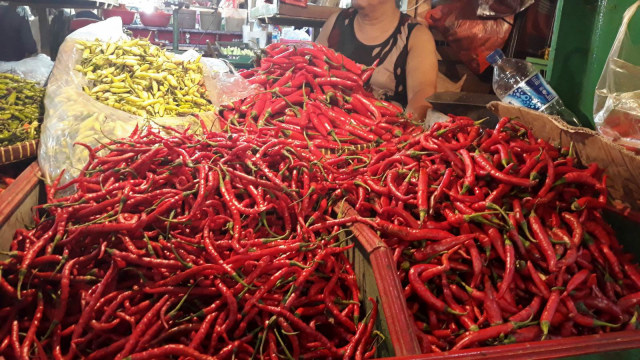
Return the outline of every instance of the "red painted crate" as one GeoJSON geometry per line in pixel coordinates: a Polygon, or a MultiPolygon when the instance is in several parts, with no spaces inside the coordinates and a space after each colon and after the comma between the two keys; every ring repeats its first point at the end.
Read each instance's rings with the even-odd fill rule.
{"type": "MultiPolygon", "coordinates": [[[[640,347],[640,331],[622,331],[613,333],[594,335],[580,336],[561,339],[478,348],[474,348],[456,351],[400,357],[395,358],[402,360],[440,360],[463,359],[467,360],[478,359],[497,359],[520,360],[547,359],[570,357],[592,354],[635,349],[640,347]]],[[[617,359],[615,357],[602,354],[602,359],[617,359]]],[[[638,353],[628,358],[639,358],[638,353]]]]}
{"type": "MultiPolygon", "coordinates": [[[[634,191],[621,195],[621,191],[640,188],[640,176],[635,176],[640,170],[640,157],[634,155],[618,146],[604,140],[596,133],[586,129],[570,128],[559,121],[537,112],[500,103],[490,103],[489,108],[499,115],[518,119],[531,128],[536,136],[552,143],[568,147],[572,141],[578,159],[586,163],[597,162],[601,168],[605,168],[608,175],[614,178],[608,184],[616,183],[615,190],[610,187],[610,192],[618,198],[628,202],[635,211],[640,207],[640,195],[634,191]]],[[[635,350],[630,354],[625,354],[625,358],[640,359],[640,331],[615,331],[607,334],[576,336],[567,338],[497,346],[489,346],[439,353],[420,354],[419,350],[406,356],[398,355],[394,358],[406,360],[415,359],[436,360],[459,359],[497,359],[520,360],[551,359],[569,357],[580,357],[591,354],[599,354],[593,358],[603,359],[614,359],[607,352],[635,350]]],[[[627,252],[636,254],[636,261],[640,259],[640,244],[637,240],[637,224],[610,212],[606,217],[616,231],[619,240],[627,252]]],[[[394,329],[396,333],[403,334],[406,342],[412,342],[411,337],[415,335],[413,326],[408,325],[404,328],[394,329]]],[[[407,305],[401,292],[395,298],[396,303],[386,305],[403,312],[407,305]]],[[[363,242],[363,238],[376,236],[374,232],[364,224],[358,224],[359,228],[372,233],[368,235],[357,235],[358,241],[363,242]]],[[[393,285],[387,278],[377,283],[380,289],[393,285]]],[[[388,272],[395,274],[395,264],[390,262],[388,272]]],[[[365,247],[386,247],[382,241],[376,245],[365,245],[365,247]]],[[[404,346],[396,341],[393,346],[404,346]]],[[[407,346],[403,350],[411,351],[407,346]]]]}
{"type": "Polygon", "coordinates": [[[28,225],[33,225],[32,213],[32,207],[38,204],[40,199],[40,191],[43,187],[43,183],[40,179],[40,169],[36,161],[32,163],[17,177],[15,181],[0,194],[0,250],[8,250],[15,231],[28,225]]]}
{"type": "MultiPolygon", "coordinates": [[[[420,354],[420,348],[412,321],[406,304],[404,300],[402,287],[396,271],[391,251],[372,229],[364,224],[356,223],[350,227],[358,241],[352,252],[348,256],[352,262],[358,279],[358,284],[363,293],[363,297],[370,296],[372,292],[377,293],[376,299],[379,306],[380,321],[379,326],[388,338],[378,352],[378,356],[402,356],[420,354]],[[375,285],[370,283],[375,280],[375,285]]],[[[344,203],[341,211],[345,217],[356,215],[355,209],[344,203]]]]}
{"type": "MultiPolygon", "coordinates": [[[[399,280],[395,274],[395,267],[390,250],[370,228],[361,224],[354,224],[351,230],[362,240],[346,254],[352,263],[365,306],[364,314],[370,311],[371,305],[366,299],[373,296],[379,307],[379,316],[377,320],[375,329],[384,335],[386,339],[378,347],[377,357],[405,356],[419,353],[419,348],[405,303],[394,300],[402,297],[402,290],[399,280]]],[[[47,200],[42,194],[44,187],[38,163],[34,162],[21,174],[11,186],[0,195],[0,202],[3,206],[0,210],[0,250],[8,250],[16,230],[32,224],[33,207],[47,200]]]]}

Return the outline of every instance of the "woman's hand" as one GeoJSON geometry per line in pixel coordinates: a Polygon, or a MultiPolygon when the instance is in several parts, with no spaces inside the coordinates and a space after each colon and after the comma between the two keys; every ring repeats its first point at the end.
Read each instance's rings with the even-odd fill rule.
{"type": "Polygon", "coordinates": [[[419,25],[413,31],[409,39],[409,44],[406,74],[407,78],[407,87],[408,103],[406,111],[414,114],[416,120],[422,120],[426,115],[427,110],[432,107],[425,99],[436,92],[436,83],[438,67],[435,44],[434,40],[429,30],[424,25],[419,25]]]}

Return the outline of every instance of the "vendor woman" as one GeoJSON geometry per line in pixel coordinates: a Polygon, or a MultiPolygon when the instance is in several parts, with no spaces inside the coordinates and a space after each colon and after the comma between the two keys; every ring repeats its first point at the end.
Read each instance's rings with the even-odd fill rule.
{"type": "Polygon", "coordinates": [[[400,12],[394,0],[353,0],[352,7],[331,16],[324,25],[318,37],[318,42],[339,52],[359,63],[369,66],[379,59],[378,65],[370,81],[374,95],[378,98],[396,102],[420,119],[424,118],[429,105],[425,99],[436,91],[436,83],[438,67],[434,40],[430,32],[425,26],[418,23],[410,16],[400,12]]]}

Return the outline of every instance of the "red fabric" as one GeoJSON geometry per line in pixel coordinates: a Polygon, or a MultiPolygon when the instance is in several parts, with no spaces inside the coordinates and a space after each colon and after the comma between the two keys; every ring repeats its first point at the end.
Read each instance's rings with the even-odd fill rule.
{"type": "Polygon", "coordinates": [[[281,0],[282,3],[285,3],[297,6],[303,7],[307,7],[307,0],[281,0]]]}
{"type": "Polygon", "coordinates": [[[441,33],[449,45],[464,63],[476,74],[482,73],[490,64],[486,60],[486,56],[496,49],[504,46],[512,27],[509,23],[513,23],[513,16],[505,18],[491,19],[479,18],[476,14],[475,0],[465,0],[439,6],[427,12],[425,19],[431,27],[441,33]]]}

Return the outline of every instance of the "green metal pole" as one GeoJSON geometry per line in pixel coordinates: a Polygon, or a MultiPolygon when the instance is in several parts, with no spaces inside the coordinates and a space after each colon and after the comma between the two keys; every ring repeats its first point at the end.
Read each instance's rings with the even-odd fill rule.
{"type": "Polygon", "coordinates": [[[176,53],[179,51],[179,9],[174,7],[173,12],[173,52],[176,53]]]}

